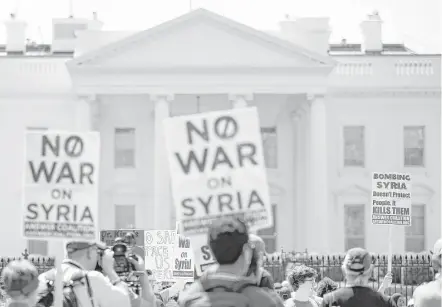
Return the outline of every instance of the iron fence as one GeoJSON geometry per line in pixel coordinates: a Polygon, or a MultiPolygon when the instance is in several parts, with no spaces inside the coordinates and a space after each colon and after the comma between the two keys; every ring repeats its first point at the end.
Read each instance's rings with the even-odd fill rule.
{"type": "MultiPolygon", "coordinates": [[[[294,266],[302,264],[316,269],[318,273],[318,280],[328,277],[336,282],[341,286],[345,286],[345,280],[341,268],[345,255],[309,255],[307,252],[303,253],[297,253],[291,252],[287,253],[281,252],[282,253],[267,256],[264,262],[264,266],[272,275],[275,282],[281,282],[286,279],[287,272],[291,270],[294,266]]],[[[434,272],[431,265],[431,254],[421,254],[393,255],[392,262],[393,283],[389,289],[386,289],[385,294],[390,295],[394,293],[400,293],[408,299],[412,296],[414,289],[419,285],[434,279],[434,272]]],[[[388,264],[386,255],[372,255],[372,262],[374,267],[370,282],[371,287],[377,291],[387,271],[388,264]]],[[[54,267],[54,259],[49,257],[27,259],[35,265],[40,274],[45,272],[54,267]]],[[[11,261],[29,257],[25,252],[24,257],[12,258],[0,258],[0,273],[7,264],[11,261]]],[[[2,299],[2,291],[0,291],[0,306],[2,299]]]]}
{"type": "MultiPolygon", "coordinates": [[[[318,273],[318,281],[325,277],[328,277],[336,282],[341,286],[345,286],[346,282],[341,269],[345,254],[337,255],[308,255],[308,253],[282,253],[265,258],[264,266],[271,274],[276,282],[281,282],[286,279],[287,274],[294,266],[302,264],[316,269],[318,273]]],[[[411,298],[415,288],[420,285],[434,279],[434,273],[431,262],[431,255],[427,253],[420,254],[392,255],[392,266],[393,280],[392,284],[385,292],[386,296],[395,293],[400,293],[408,299],[411,298]]],[[[370,281],[370,286],[376,290],[380,287],[388,269],[388,260],[387,255],[372,255],[372,262],[374,267],[370,281]]]]}

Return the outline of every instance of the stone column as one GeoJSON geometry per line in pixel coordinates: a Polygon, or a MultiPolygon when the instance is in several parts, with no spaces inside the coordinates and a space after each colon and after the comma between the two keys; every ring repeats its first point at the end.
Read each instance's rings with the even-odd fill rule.
{"type": "Polygon", "coordinates": [[[310,232],[306,230],[309,229],[309,223],[314,215],[313,211],[309,205],[309,190],[308,192],[310,174],[309,167],[309,154],[310,150],[309,145],[309,114],[307,106],[305,104],[300,106],[292,116],[292,120],[294,124],[295,134],[294,159],[295,159],[294,168],[295,178],[294,183],[296,215],[295,220],[296,226],[296,245],[297,251],[303,251],[309,247],[310,235],[310,232]]]}
{"type": "Polygon", "coordinates": [[[327,117],[324,95],[308,95],[308,99],[310,104],[310,187],[310,204],[315,213],[315,218],[312,222],[312,228],[308,231],[313,231],[315,235],[309,245],[313,248],[312,252],[326,252],[329,250],[328,245],[329,242],[327,234],[329,229],[328,224],[328,211],[330,206],[328,194],[329,192],[328,186],[327,141],[327,117]]]}
{"type": "Polygon", "coordinates": [[[82,97],[77,101],[75,103],[76,114],[76,118],[75,127],[77,131],[99,131],[100,124],[100,120],[101,104],[95,95],[86,96],[82,97]]]}
{"type": "Polygon", "coordinates": [[[248,101],[254,100],[253,99],[253,95],[251,94],[229,94],[229,102],[230,100],[232,104],[232,108],[244,108],[248,106],[248,101]]]}
{"type": "Polygon", "coordinates": [[[154,229],[172,229],[176,225],[171,225],[172,211],[170,210],[175,210],[172,200],[171,190],[168,161],[167,159],[163,121],[169,117],[169,102],[173,99],[173,95],[152,95],[151,99],[154,103],[154,113],[155,119],[154,128],[155,132],[154,137],[154,217],[154,229]]]}

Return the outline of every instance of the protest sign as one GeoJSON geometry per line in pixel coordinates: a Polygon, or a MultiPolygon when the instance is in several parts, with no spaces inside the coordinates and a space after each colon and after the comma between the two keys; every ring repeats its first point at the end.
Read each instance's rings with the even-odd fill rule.
{"type": "Polygon", "coordinates": [[[411,205],[412,201],[411,190],[412,186],[410,174],[392,173],[386,173],[374,172],[372,178],[372,224],[376,224],[402,226],[411,226],[411,205]]]}
{"type": "Polygon", "coordinates": [[[412,188],[411,183],[412,179],[410,174],[395,173],[389,172],[374,172],[372,175],[372,224],[377,225],[388,225],[388,272],[392,272],[392,254],[393,247],[392,226],[411,226],[411,207],[412,201],[411,190],[412,188]]]}
{"type": "Polygon", "coordinates": [[[208,227],[212,221],[226,215],[234,215],[243,218],[252,229],[258,229],[271,227],[273,223],[269,192],[266,175],[257,109],[252,107],[232,110],[169,118],[165,120],[165,137],[171,177],[173,197],[177,213],[177,219],[180,220],[182,233],[187,236],[200,233],[207,234],[208,227]]]}
{"type": "Polygon", "coordinates": [[[190,239],[182,235],[177,235],[176,237],[177,239],[175,243],[174,250],[174,261],[173,276],[175,280],[179,279],[183,279],[193,281],[194,277],[194,261],[193,252],[190,239]]]}
{"type": "Polygon", "coordinates": [[[176,230],[154,230],[152,231],[146,231],[144,236],[145,240],[145,265],[146,269],[150,269],[152,272],[155,280],[160,281],[174,281],[173,272],[174,267],[172,262],[174,261],[174,251],[176,236],[176,230]]]}
{"type": "Polygon", "coordinates": [[[73,239],[94,240],[98,239],[98,179],[99,173],[98,168],[100,155],[99,140],[99,134],[95,132],[78,133],[58,132],[44,131],[46,132],[28,131],[25,135],[25,161],[23,199],[23,234],[25,238],[44,239],[73,239]]]}
{"type": "Polygon", "coordinates": [[[193,248],[195,260],[195,266],[196,272],[199,276],[209,268],[217,263],[208,244],[207,235],[205,234],[199,234],[197,235],[191,235],[191,240],[193,248]]]}

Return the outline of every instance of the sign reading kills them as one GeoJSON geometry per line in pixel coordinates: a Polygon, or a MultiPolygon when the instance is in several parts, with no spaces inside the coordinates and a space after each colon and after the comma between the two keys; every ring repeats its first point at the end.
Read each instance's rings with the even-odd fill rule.
{"type": "Polygon", "coordinates": [[[165,119],[165,136],[169,162],[174,203],[177,210],[177,219],[181,221],[181,229],[186,236],[198,233],[207,233],[207,228],[213,220],[225,215],[237,215],[244,219],[252,229],[258,229],[271,227],[273,222],[262,145],[258,115],[256,108],[241,108],[243,109],[206,113],[165,119]]]}
{"type": "Polygon", "coordinates": [[[396,225],[411,226],[411,205],[412,201],[411,190],[411,174],[389,173],[382,173],[374,172],[372,179],[372,224],[396,225]]]}
{"type": "Polygon", "coordinates": [[[63,132],[27,132],[25,136],[26,148],[23,197],[23,233],[25,238],[46,239],[65,239],[78,238],[92,240],[98,238],[98,173],[99,151],[99,133],[93,132],[74,134],[63,132]]]}

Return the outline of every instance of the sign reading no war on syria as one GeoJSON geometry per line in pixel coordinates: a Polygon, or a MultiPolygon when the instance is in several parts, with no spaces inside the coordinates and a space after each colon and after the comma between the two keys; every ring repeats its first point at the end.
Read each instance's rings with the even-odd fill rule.
{"type": "Polygon", "coordinates": [[[207,232],[207,228],[213,220],[226,215],[237,215],[243,218],[254,230],[272,226],[272,214],[264,161],[257,108],[243,108],[233,110],[205,113],[188,116],[169,118],[165,120],[165,137],[171,177],[174,203],[177,210],[177,220],[181,220],[181,229],[185,235],[189,235],[207,232]]]}
{"type": "Polygon", "coordinates": [[[25,133],[25,156],[23,202],[23,233],[25,238],[64,239],[78,238],[93,240],[98,237],[98,174],[99,150],[99,134],[95,132],[78,133],[58,132],[30,132],[25,133]]]}

